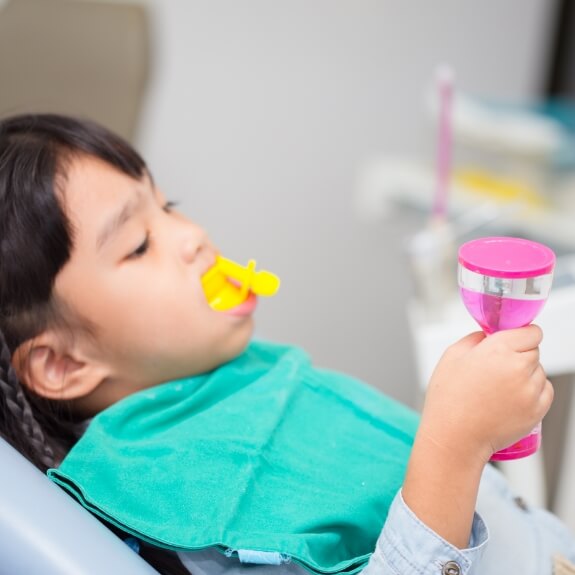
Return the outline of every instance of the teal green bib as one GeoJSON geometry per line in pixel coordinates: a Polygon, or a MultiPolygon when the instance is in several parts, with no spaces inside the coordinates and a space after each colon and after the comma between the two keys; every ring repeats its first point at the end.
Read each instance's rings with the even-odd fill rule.
{"type": "Polygon", "coordinates": [[[48,470],[49,477],[76,497],[87,509],[135,536],[159,546],[180,551],[214,547],[223,552],[288,557],[314,573],[354,573],[365,566],[373,550],[392,501],[402,483],[418,420],[414,412],[350,377],[312,367],[305,353],[296,348],[253,342],[241,356],[211,373],[163,384],[129,396],[97,415],[58,469],[48,470]]]}

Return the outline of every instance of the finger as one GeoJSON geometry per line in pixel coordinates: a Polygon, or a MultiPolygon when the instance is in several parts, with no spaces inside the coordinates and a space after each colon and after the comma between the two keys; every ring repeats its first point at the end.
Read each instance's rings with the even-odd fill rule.
{"type": "Polygon", "coordinates": [[[491,338],[498,338],[505,341],[514,351],[523,352],[535,349],[539,346],[543,338],[543,332],[539,326],[533,324],[521,328],[505,330],[492,335],[491,338]]]}
{"type": "Polygon", "coordinates": [[[532,380],[538,383],[540,387],[540,393],[542,393],[544,388],[546,384],[547,378],[544,368],[539,363],[534,370],[531,376],[531,380],[532,380]]]}
{"type": "Polygon", "coordinates": [[[532,366],[532,374],[540,365],[540,351],[538,346],[537,348],[529,350],[524,352],[520,352],[521,357],[527,366],[532,366]]]}
{"type": "Polygon", "coordinates": [[[545,380],[545,384],[542,392],[540,396],[540,408],[542,413],[541,418],[548,412],[552,404],[554,397],[554,390],[553,386],[549,380],[545,380]]]}

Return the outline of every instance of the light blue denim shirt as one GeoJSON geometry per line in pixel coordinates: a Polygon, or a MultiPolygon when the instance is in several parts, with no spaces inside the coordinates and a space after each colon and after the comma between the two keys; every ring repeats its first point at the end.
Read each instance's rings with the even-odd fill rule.
{"type": "MultiPolygon", "coordinates": [[[[509,487],[502,475],[491,466],[486,466],[482,479],[469,544],[466,549],[460,549],[450,544],[419,520],[404,502],[400,491],[395,498],[383,529],[369,562],[359,575],[552,575],[552,557],[559,554],[575,563],[575,541],[571,533],[555,516],[544,510],[530,508],[509,487]]],[[[264,565],[242,564],[237,557],[227,557],[214,550],[178,554],[193,575],[304,575],[308,572],[296,564],[264,565]]]]}
{"type": "Polygon", "coordinates": [[[488,541],[488,532],[482,518],[475,512],[469,546],[465,549],[459,549],[446,541],[419,520],[404,502],[401,492],[399,492],[393,502],[388,517],[368,566],[362,571],[362,575],[402,574],[435,575],[467,575],[473,566],[480,558],[488,541]]]}

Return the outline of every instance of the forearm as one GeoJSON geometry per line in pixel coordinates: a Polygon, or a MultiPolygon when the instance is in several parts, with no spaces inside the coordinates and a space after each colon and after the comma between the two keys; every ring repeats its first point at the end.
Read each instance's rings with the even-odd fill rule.
{"type": "Polygon", "coordinates": [[[448,542],[461,549],[467,547],[471,531],[479,485],[484,465],[480,457],[473,454],[463,457],[461,452],[455,452],[433,440],[424,430],[420,429],[416,438],[410,459],[402,492],[405,503],[420,520],[448,542]]]}

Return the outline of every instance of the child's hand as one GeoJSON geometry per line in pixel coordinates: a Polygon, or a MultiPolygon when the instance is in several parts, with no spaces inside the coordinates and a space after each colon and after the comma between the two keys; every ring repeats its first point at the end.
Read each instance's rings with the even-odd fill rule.
{"type": "Polygon", "coordinates": [[[531,325],[523,328],[499,332],[487,337],[481,332],[472,333],[448,348],[440,360],[432,376],[427,393],[420,429],[430,440],[452,451],[459,452],[467,458],[477,455],[487,462],[493,453],[510,445],[529,433],[549,410],[553,397],[553,389],[539,362],[539,345],[542,339],[542,333],[539,327],[531,325]]]}

